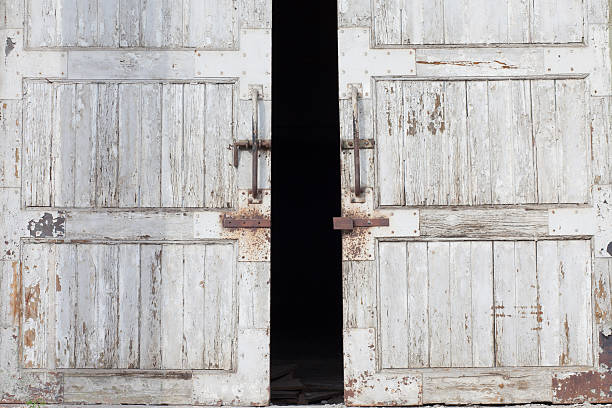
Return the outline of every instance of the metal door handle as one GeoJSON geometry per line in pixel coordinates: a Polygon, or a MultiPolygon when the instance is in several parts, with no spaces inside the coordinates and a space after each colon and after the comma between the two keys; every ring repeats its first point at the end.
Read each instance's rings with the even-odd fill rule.
{"type": "Polygon", "coordinates": [[[353,114],[352,118],[353,126],[353,140],[354,162],[354,191],[355,197],[361,197],[360,165],[360,153],[359,130],[359,122],[358,99],[358,89],[355,85],[352,88],[352,104],[353,114]]]}

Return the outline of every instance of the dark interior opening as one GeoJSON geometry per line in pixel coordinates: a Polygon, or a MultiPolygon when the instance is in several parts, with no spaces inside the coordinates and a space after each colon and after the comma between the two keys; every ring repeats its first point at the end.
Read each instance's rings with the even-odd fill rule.
{"type": "Polygon", "coordinates": [[[272,212],[273,216],[272,245],[272,277],[271,340],[272,402],[280,404],[334,402],[342,402],[342,304],[340,235],[332,230],[332,217],[340,214],[340,183],[336,0],[314,0],[303,3],[279,0],[273,2],[273,116],[272,123],[274,143],[272,212]]]}

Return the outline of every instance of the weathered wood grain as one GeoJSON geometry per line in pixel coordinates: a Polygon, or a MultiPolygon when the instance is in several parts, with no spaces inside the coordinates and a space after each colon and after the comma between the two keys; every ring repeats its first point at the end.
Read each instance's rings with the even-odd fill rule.
{"type": "Polygon", "coordinates": [[[0,147],[0,187],[21,187],[22,150],[21,146],[22,126],[22,119],[21,115],[22,109],[22,102],[19,100],[8,100],[4,101],[0,101],[0,140],[2,140],[0,147]]]}
{"type": "Polygon", "coordinates": [[[590,121],[592,148],[593,184],[612,184],[612,106],[610,97],[601,97],[599,98],[591,98],[590,121]]]}
{"type": "Polygon", "coordinates": [[[6,0],[0,0],[0,28],[22,28],[24,24],[24,5],[22,1],[6,0]]]}

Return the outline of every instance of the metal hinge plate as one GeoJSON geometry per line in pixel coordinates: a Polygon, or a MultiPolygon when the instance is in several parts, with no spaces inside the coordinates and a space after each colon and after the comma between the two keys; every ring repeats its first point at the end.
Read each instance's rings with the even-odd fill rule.
{"type": "Polygon", "coordinates": [[[339,217],[333,217],[333,224],[334,230],[351,231],[355,228],[384,227],[389,226],[389,218],[361,218],[339,217]]]}
{"type": "Polygon", "coordinates": [[[266,218],[235,218],[228,216],[224,216],[222,224],[224,228],[271,228],[271,220],[266,218]]]}
{"type": "MultiPolygon", "coordinates": [[[[375,145],[375,143],[374,139],[360,139],[359,142],[359,149],[373,149],[375,145]]],[[[352,140],[342,140],[341,143],[341,147],[343,150],[352,149],[354,148],[354,141],[352,140]]]]}

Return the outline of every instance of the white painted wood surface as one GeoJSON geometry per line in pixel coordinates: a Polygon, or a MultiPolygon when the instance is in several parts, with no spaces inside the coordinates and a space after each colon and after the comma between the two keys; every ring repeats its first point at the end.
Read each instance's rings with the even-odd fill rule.
{"type": "Polygon", "coordinates": [[[270,216],[270,151],[260,156],[260,182],[266,200],[260,207],[249,206],[243,198],[250,179],[249,152],[240,152],[240,167],[233,167],[231,146],[236,139],[250,139],[252,108],[240,91],[254,85],[264,87],[259,130],[262,138],[271,138],[271,2],[267,0],[188,1],[146,0],[77,1],[73,0],[0,0],[0,40],[6,47],[0,55],[0,367],[0,403],[23,404],[38,398],[50,404],[144,404],[262,406],[269,401],[269,318],[270,258],[269,231],[225,230],[220,216],[230,213],[270,216]],[[221,58],[226,53],[250,55],[246,60],[221,58]],[[215,65],[214,72],[198,62],[202,56],[215,65]],[[259,71],[244,69],[257,64],[259,71]]]}

